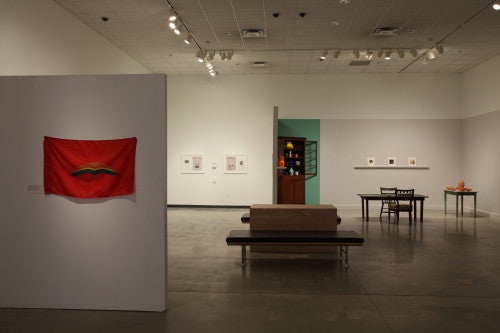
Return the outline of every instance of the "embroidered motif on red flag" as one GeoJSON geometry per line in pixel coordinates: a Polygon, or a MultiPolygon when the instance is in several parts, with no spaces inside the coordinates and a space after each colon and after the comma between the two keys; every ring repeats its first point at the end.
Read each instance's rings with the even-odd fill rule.
{"type": "Polygon", "coordinates": [[[134,192],[135,157],[137,138],[131,138],[112,140],[75,140],[44,137],[44,184],[45,194],[54,194],[82,198],[93,198],[126,195],[134,192]]]}

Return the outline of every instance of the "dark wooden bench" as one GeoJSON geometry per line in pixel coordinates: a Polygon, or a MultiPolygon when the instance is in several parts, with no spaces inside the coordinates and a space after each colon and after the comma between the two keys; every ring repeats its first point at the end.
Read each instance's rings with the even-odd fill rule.
{"type": "Polygon", "coordinates": [[[364,238],[359,236],[356,232],[352,231],[293,231],[271,230],[232,230],[226,238],[226,241],[229,246],[241,246],[241,250],[242,256],[241,261],[242,267],[246,267],[246,246],[259,244],[274,245],[335,245],[340,247],[339,256],[341,260],[345,259],[344,263],[345,267],[349,267],[348,258],[348,246],[360,246],[364,243],[364,238]]]}
{"type": "MultiPolygon", "coordinates": [[[[250,213],[246,212],[248,213],[244,213],[241,217],[241,222],[244,223],[249,223],[250,221],[250,213]]],[[[338,226],[341,222],[341,219],[338,215],[336,221],[338,226]]]]}

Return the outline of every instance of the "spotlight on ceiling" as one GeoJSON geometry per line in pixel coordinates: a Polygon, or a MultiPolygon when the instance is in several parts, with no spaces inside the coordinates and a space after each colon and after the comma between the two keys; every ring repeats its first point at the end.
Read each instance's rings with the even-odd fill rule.
{"type": "Polygon", "coordinates": [[[428,59],[427,61],[428,57],[428,53],[426,52],[425,52],[422,58],[422,63],[425,65],[429,64],[428,63],[428,59]]]}
{"type": "Polygon", "coordinates": [[[328,50],[323,50],[320,57],[319,58],[320,61],[324,61],[326,59],[328,52],[328,50]]]}
{"type": "Polygon", "coordinates": [[[191,34],[188,34],[186,38],[184,40],[185,43],[189,45],[193,40],[193,38],[191,34]]]}
{"type": "Polygon", "coordinates": [[[202,63],[204,62],[205,54],[202,50],[198,50],[196,54],[197,59],[198,57],[198,62],[202,63]]]}
{"type": "Polygon", "coordinates": [[[177,16],[174,10],[171,8],[169,11],[169,21],[173,22],[177,20],[177,16]]]}
{"type": "Polygon", "coordinates": [[[215,55],[215,51],[208,51],[207,56],[207,61],[211,61],[213,60],[215,55]]]}
{"type": "Polygon", "coordinates": [[[337,49],[333,50],[333,57],[337,59],[339,56],[341,52],[341,51],[340,49],[337,49]]]}
{"type": "Polygon", "coordinates": [[[414,58],[417,57],[418,53],[417,53],[416,49],[412,49],[411,48],[410,53],[414,58]]]}
{"type": "Polygon", "coordinates": [[[227,56],[227,55],[226,51],[219,51],[219,53],[221,60],[224,60],[222,61],[226,60],[227,56]]]}
{"type": "Polygon", "coordinates": [[[226,60],[231,60],[233,55],[233,51],[227,51],[226,54],[226,60]]]}
{"type": "Polygon", "coordinates": [[[498,10],[496,11],[500,10],[500,3],[494,3],[492,6],[494,10],[498,10]]]}
{"type": "Polygon", "coordinates": [[[353,56],[354,54],[355,58],[359,58],[360,57],[360,53],[359,50],[355,49],[353,51],[353,56]]]}
{"type": "Polygon", "coordinates": [[[177,27],[175,22],[171,22],[170,21],[169,26],[172,30],[176,29],[176,27],[177,27]]]}
{"type": "Polygon", "coordinates": [[[397,52],[400,58],[404,58],[405,54],[405,53],[404,49],[398,49],[397,52]]]}
{"type": "Polygon", "coordinates": [[[174,33],[177,35],[180,35],[181,33],[182,27],[183,26],[179,25],[174,29],[174,33]]]}
{"type": "Polygon", "coordinates": [[[378,51],[377,49],[377,57],[380,57],[378,58],[382,57],[383,53],[383,49],[379,49],[378,51]]]}
{"type": "Polygon", "coordinates": [[[219,74],[215,71],[210,71],[209,74],[213,77],[214,77],[219,74]]]}
{"type": "Polygon", "coordinates": [[[436,47],[436,49],[438,53],[439,55],[440,53],[440,55],[444,53],[444,48],[442,44],[438,44],[436,47]]]}
{"type": "Polygon", "coordinates": [[[391,58],[392,51],[389,49],[390,50],[386,50],[385,53],[384,59],[386,60],[390,60],[391,58]]]}
{"type": "Polygon", "coordinates": [[[213,65],[211,63],[207,62],[206,65],[206,67],[210,70],[214,69],[213,68],[213,65]]]}
{"type": "Polygon", "coordinates": [[[435,55],[433,51],[431,50],[427,52],[427,57],[430,61],[431,60],[435,58],[435,55]]]}
{"type": "Polygon", "coordinates": [[[368,49],[366,52],[366,59],[371,60],[373,57],[373,51],[368,49]]]}

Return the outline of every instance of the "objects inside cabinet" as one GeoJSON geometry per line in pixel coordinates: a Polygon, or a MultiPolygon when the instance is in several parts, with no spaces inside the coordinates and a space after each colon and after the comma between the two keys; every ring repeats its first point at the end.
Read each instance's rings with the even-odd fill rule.
{"type": "Polygon", "coordinates": [[[278,203],[287,204],[305,204],[305,182],[306,178],[313,177],[317,174],[317,141],[307,141],[306,138],[296,137],[278,137],[278,203]]]}

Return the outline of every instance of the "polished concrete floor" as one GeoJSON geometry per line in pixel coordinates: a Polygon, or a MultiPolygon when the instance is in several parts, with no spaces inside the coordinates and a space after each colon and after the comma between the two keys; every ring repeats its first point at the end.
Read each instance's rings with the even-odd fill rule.
{"type": "Polygon", "coordinates": [[[423,223],[417,222],[410,225],[406,217],[402,217],[399,225],[378,220],[377,212],[373,211],[370,222],[362,221],[359,210],[339,210],[342,219],[341,230],[353,230],[366,237],[364,246],[350,248],[350,267],[346,270],[331,254],[299,255],[249,254],[248,268],[242,270],[240,263],[240,247],[227,247],[225,237],[230,229],[245,229],[249,226],[240,223],[240,216],[246,209],[200,209],[168,208],[168,266],[169,310],[163,313],[27,309],[0,309],[0,333],[15,332],[213,332],[221,333],[230,332],[405,332],[500,332],[500,220],[484,217],[473,218],[470,214],[458,219],[441,211],[426,211],[423,223]]]}

